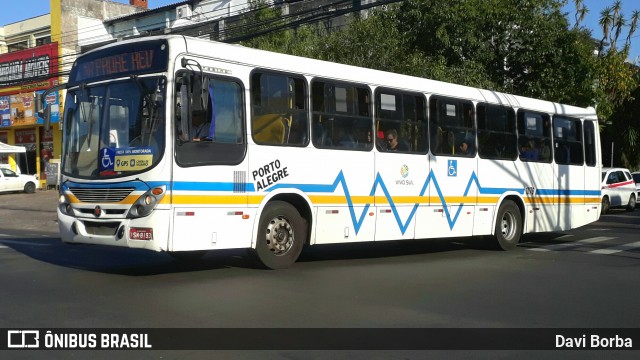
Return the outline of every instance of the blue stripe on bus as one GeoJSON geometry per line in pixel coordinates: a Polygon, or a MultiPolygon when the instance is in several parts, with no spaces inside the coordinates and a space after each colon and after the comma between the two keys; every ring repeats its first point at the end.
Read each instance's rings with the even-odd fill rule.
{"type": "Polygon", "coordinates": [[[552,196],[556,195],[571,196],[601,196],[601,190],[578,190],[546,189],[536,189],[536,195],[552,196]]]}
{"type": "MultiPolygon", "coordinates": [[[[333,193],[341,185],[344,192],[356,234],[359,232],[368,210],[371,204],[366,204],[359,217],[355,212],[344,174],[341,170],[334,182],[330,185],[324,184],[277,184],[266,191],[272,191],[281,188],[295,188],[305,192],[326,193],[333,193]]],[[[410,214],[406,221],[403,222],[392,198],[380,174],[378,173],[375,180],[369,195],[373,197],[379,185],[386,198],[390,206],[401,233],[404,234],[417,210],[419,204],[414,204],[410,214]]],[[[439,198],[444,208],[444,210],[450,229],[453,228],[462,209],[462,203],[458,208],[455,214],[451,214],[442,192],[432,169],[431,170],[418,196],[424,196],[429,185],[432,181],[439,198]]],[[[463,196],[467,196],[474,182],[481,195],[501,195],[507,192],[515,192],[519,194],[524,194],[524,188],[486,188],[481,186],[475,172],[473,172],[465,189],[463,196]]]]}
{"type": "MultiPolygon", "coordinates": [[[[334,193],[338,187],[342,187],[356,235],[358,233],[365,219],[368,209],[373,204],[366,204],[360,215],[356,214],[347,183],[341,170],[332,184],[289,184],[279,183],[266,190],[267,192],[282,188],[294,188],[304,192],[313,193],[334,193]]],[[[403,222],[391,195],[388,190],[380,174],[378,173],[370,192],[369,196],[374,196],[378,188],[382,191],[390,206],[401,233],[404,234],[408,228],[420,204],[414,204],[408,218],[403,222]]],[[[432,169],[418,195],[423,197],[431,181],[443,206],[450,229],[453,229],[462,210],[464,203],[454,204],[458,207],[455,213],[451,212],[432,169]]],[[[173,182],[173,190],[186,191],[234,191],[234,182],[173,182]]],[[[88,188],[125,187],[133,186],[138,190],[147,190],[147,186],[152,187],[169,185],[169,182],[152,182],[144,183],[140,181],[130,181],[132,182],[92,184],[69,182],[64,183],[65,188],[70,186],[88,188]]],[[[524,188],[502,188],[482,187],[476,174],[473,171],[462,196],[467,196],[473,184],[475,184],[480,195],[501,195],[509,192],[513,192],[523,195],[525,192],[524,188]]],[[[600,190],[575,190],[537,189],[535,194],[543,196],[600,196],[600,190]]],[[[245,183],[246,192],[255,192],[254,183],[245,183]]]]}
{"type": "MultiPolygon", "coordinates": [[[[173,182],[173,190],[184,191],[232,191],[237,190],[238,184],[231,182],[173,182]]],[[[254,192],[255,188],[253,183],[244,183],[245,189],[248,192],[254,192]]]]}

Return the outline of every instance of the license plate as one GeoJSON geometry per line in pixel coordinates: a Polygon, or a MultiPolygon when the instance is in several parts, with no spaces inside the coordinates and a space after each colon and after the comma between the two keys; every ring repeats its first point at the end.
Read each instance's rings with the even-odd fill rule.
{"type": "Polygon", "coordinates": [[[132,240],[153,240],[153,233],[152,228],[130,228],[130,232],[129,237],[132,240]]]}

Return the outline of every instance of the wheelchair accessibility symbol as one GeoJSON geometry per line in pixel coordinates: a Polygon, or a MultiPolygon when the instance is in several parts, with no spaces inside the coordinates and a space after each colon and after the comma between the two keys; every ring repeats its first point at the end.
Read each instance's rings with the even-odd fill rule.
{"type": "Polygon", "coordinates": [[[449,160],[448,163],[448,176],[452,177],[456,177],[457,175],[457,160],[449,160]]]}
{"type": "Polygon", "coordinates": [[[109,169],[113,169],[114,165],[114,163],[113,159],[115,155],[115,153],[111,151],[110,152],[108,148],[103,148],[103,151],[101,159],[101,168],[102,170],[109,169]]]}

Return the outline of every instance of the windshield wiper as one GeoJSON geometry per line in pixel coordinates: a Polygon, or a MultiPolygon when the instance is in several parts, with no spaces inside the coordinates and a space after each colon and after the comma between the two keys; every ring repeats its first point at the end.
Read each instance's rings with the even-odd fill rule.
{"type": "Polygon", "coordinates": [[[135,82],[144,98],[144,99],[148,113],[148,118],[144,119],[144,113],[142,118],[146,121],[142,125],[141,143],[144,144],[150,145],[151,141],[151,136],[156,130],[157,122],[156,109],[159,96],[160,88],[160,78],[155,91],[148,88],[144,82],[136,75],[131,75],[131,79],[135,82]],[[150,138],[145,139],[146,134],[148,134],[150,138]]]}

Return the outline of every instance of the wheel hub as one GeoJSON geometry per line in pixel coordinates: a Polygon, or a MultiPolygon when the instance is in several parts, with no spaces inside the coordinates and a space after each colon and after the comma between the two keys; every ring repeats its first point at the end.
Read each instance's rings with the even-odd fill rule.
{"type": "Polygon", "coordinates": [[[268,225],[266,231],[266,242],[269,249],[272,252],[276,255],[283,255],[290,250],[294,242],[294,233],[292,225],[284,217],[280,216],[271,220],[268,225]]]}

